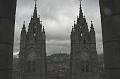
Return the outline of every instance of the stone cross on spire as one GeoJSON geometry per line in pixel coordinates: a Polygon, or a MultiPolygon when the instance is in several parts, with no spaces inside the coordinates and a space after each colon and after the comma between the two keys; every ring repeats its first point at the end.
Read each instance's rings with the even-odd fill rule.
{"type": "Polygon", "coordinates": [[[81,5],[82,0],[80,0],[80,7],[81,5]]]}
{"type": "Polygon", "coordinates": [[[82,1],[83,0],[80,0],[80,4],[82,1]]]}
{"type": "Polygon", "coordinates": [[[36,4],[37,1],[38,0],[34,0],[36,4]]]}
{"type": "Polygon", "coordinates": [[[35,8],[37,4],[37,0],[33,0],[35,1],[35,8]]]}

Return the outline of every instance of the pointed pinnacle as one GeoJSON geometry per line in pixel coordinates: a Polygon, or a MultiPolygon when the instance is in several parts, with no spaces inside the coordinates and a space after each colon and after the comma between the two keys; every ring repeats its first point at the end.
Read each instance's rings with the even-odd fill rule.
{"type": "Polygon", "coordinates": [[[93,21],[91,21],[91,29],[94,29],[93,25],[93,21]]]}
{"type": "Polygon", "coordinates": [[[25,20],[24,23],[25,25],[25,20]]]}
{"type": "Polygon", "coordinates": [[[21,29],[26,29],[25,24],[25,20],[23,23],[23,28],[21,29]]]}
{"type": "Polygon", "coordinates": [[[43,33],[45,30],[44,25],[43,27],[43,33]]]}

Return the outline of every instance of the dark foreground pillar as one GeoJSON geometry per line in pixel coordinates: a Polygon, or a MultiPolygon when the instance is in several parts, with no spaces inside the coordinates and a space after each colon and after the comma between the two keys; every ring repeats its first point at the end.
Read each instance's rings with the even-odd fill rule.
{"type": "Polygon", "coordinates": [[[101,14],[102,28],[103,38],[104,54],[105,70],[106,76],[105,74],[106,78],[104,79],[120,79],[120,0],[100,0],[100,6],[101,14]]]}
{"type": "Polygon", "coordinates": [[[16,4],[16,0],[0,0],[0,79],[12,79],[12,66],[13,50],[14,31],[15,17],[16,4]]]}

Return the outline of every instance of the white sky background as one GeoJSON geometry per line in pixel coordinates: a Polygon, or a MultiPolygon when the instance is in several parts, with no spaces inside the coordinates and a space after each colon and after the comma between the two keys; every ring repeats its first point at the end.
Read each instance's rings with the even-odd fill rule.
{"type": "MultiPolygon", "coordinates": [[[[77,16],[79,12],[79,4],[80,4],[79,0],[39,0],[37,1],[37,5],[38,15],[42,16],[41,17],[42,22],[43,20],[43,24],[45,27],[47,42],[47,55],[49,55],[55,53],[60,53],[60,49],[62,53],[70,53],[70,39],[71,27],[72,27],[74,23],[74,19],[76,21],[77,16]]],[[[14,49],[14,54],[18,54],[19,50],[20,36],[20,34],[23,24],[24,19],[26,22],[26,26],[28,29],[28,25],[30,21],[31,16],[33,15],[34,7],[34,0],[19,0],[17,1],[16,18],[15,32],[14,49]]],[[[101,24],[99,8],[99,0],[82,0],[82,6],[83,12],[87,20],[89,26],[90,28],[90,24],[91,20],[93,20],[94,26],[96,32],[97,46],[97,52],[100,53],[98,54],[103,53],[102,42],[101,24]]]]}

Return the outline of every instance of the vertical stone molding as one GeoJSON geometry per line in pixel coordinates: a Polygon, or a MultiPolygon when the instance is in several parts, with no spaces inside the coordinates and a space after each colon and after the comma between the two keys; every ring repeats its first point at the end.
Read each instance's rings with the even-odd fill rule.
{"type": "Polygon", "coordinates": [[[105,74],[106,78],[104,79],[120,79],[120,74],[119,76],[120,70],[120,3],[119,5],[120,1],[120,0],[99,0],[100,4],[101,19],[102,23],[102,27],[103,41],[104,54],[105,70],[105,74]]]}
{"type": "Polygon", "coordinates": [[[12,79],[12,68],[13,52],[13,48],[14,32],[15,18],[16,4],[16,0],[0,0],[0,79],[12,79]]]}

